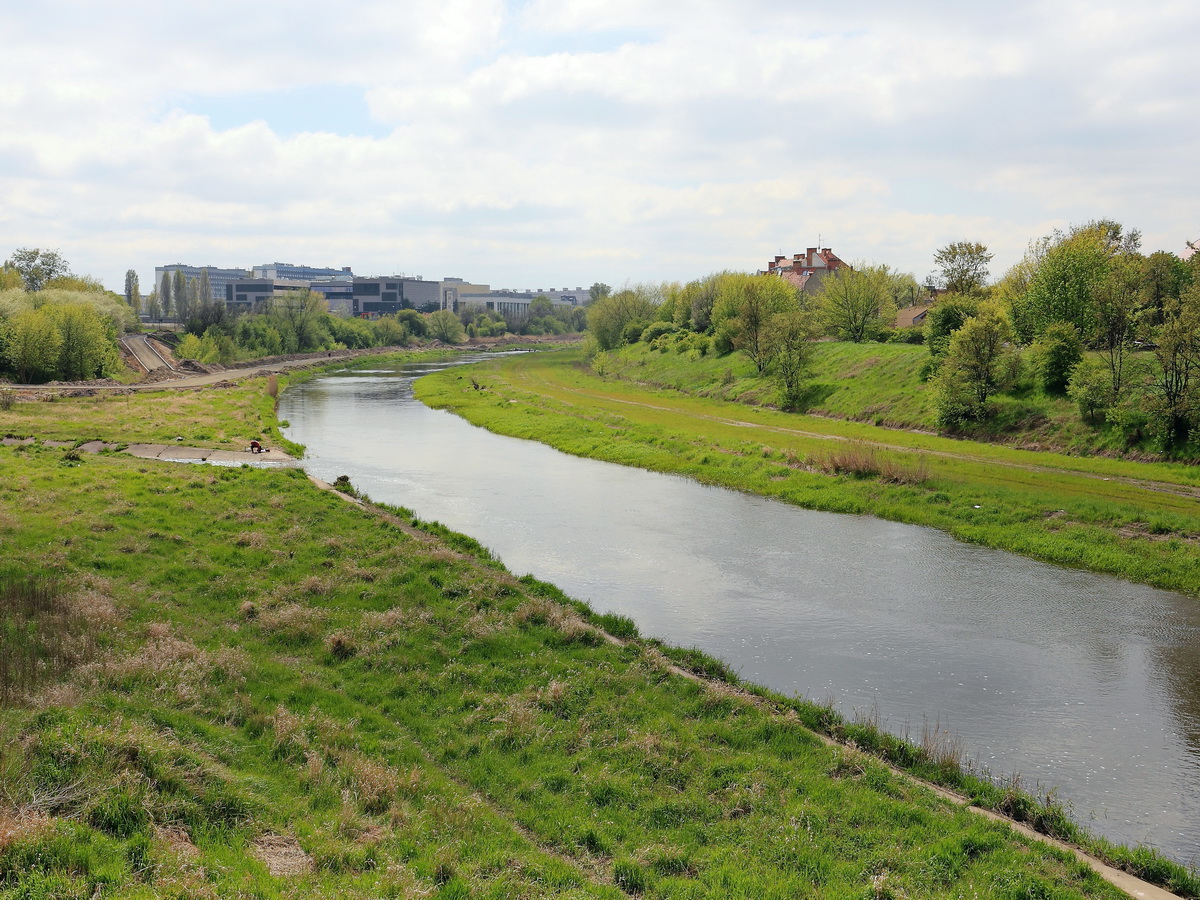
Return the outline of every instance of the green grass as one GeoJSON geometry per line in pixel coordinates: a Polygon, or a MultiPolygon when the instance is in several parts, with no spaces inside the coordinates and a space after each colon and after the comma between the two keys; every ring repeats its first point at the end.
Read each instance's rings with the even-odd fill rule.
{"type": "Polygon", "coordinates": [[[461,370],[447,370],[419,380],[416,394],[430,405],[452,409],[476,424],[509,435],[543,441],[567,452],[673,473],[822,510],[870,515],[938,528],[962,540],[1194,594],[1200,593],[1200,509],[1196,503],[1200,469],[1179,463],[1146,463],[1103,457],[1079,457],[972,442],[830,418],[799,415],[600,378],[580,363],[580,353],[571,352],[501,360],[472,368],[469,378],[482,387],[477,391],[461,370]],[[874,460],[875,473],[847,470],[830,458],[850,448],[874,460]]]}
{"type": "MultiPolygon", "coordinates": [[[[373,513],[314,490],[299,471],[199,468],[102,455],[65,468],[58,450],[0,448],[0,525],[6,578],[54,579],[88,620],[100,651],[68,672],[46,677],[22,702],[0,707],[0,897],[184,896],[511,897],[1116,897],[1120,894],[1063,853],[1032,844],[943,800],[858,750],[825,746],[800,718],[821,713],[803,704],[733,691],[719,662],[638,640],[619,646],[593,627],[590,612],[541,582],[513,579],[477,544],[415,529],[404,511],[373,513]],[[719,679],[705,684],[672,674],[667,656],[719,679]],[[299,862],[295,875],[271,875],[270,860],[299,862]]],[[[612,623],[632,638],[631,623],[612,623]]]]}
{"type": "MultiPolygon", "coordinates": [[[[827,341],[813,344],[809,378],[800,403],[801,412],[900,429],[938,430],[928,384],[920,376],[929,357],[927,349],[920,345],[836,342],[827,341]]],[[[970,426],[962,436],[1031,449],[1060,451],[1078,455],[1099,454],[1118,456],[1128,452],[1147,457],[1146,439],[1130,448],[1124,435],[1114,428],[1095,429],[1080,420],[1076,405],[1066,397],[1051,396],[1026,384],[1016,391],[993,398],[994,415],[989,421],[970,426]]],[[[607,354],[603,364],[605,376],[705,397],[766,406],[777,404],[777,392],[769,378],[760,377],[744,354],[692,356],[670,352],[659,352],[640,342],[607,354]]],[[[1142,354],[1130,360],[1129,382],[1137,381],[1136,370],[1145,364],[1142,354]]]]}

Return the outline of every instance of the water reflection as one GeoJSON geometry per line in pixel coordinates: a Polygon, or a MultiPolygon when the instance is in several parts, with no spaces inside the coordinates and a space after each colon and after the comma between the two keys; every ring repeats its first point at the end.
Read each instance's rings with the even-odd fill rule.
{"type": "Polygon", "coordinates": [[[343,473],[374,498],[402,505],[474,537],[496,552],[515,573],[532,572],[598,608],[631,616],[646,633],[705,649],[729,661],[743,676],[779,690],[837,702],[846,711],[878,709],[891,729],[919,736],[925,720],[953,728],[975,760],[997,774],[1020,773],[1028,786],[1057,787],[1082,819],[1117,841],[1152,843],[1185,862],[1200,855],[1200,602],[1173,594],[955,542],[939,532],[869,518],[813,512],[653,473],[567,456],[538,444],[497,436],[412,400],[412,370],[397,367],[330,375],[290,388],[281,399],[281,415],[292,423],[288,436],[309,446],[309,470],[330,482],[343,473]]]}

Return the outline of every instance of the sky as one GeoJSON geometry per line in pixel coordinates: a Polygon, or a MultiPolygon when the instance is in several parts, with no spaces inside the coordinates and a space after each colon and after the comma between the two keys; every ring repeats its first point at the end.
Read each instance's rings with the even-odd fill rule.
{"type": "Polygon", "coordinates": [[[129,268],[149,291],[154,266],[177,262],[246,267],[275,261],[351,268],[360,275],[454,276],[514,289],[692,279],[723,269],[754,272],[774,256],[825,245],[847,261],[885,263],[925,279],[937,248],[958,240],[983,241],[994,253],[993,278],[1020,259],[1029,241],[1071,224],[1109,217],[1143,233],[1143,251],[1180,251],[1200,237],[1200,70],[1194,65],[1200,10],[1196,0],[983,2],[861,0],[853,5],[769,0],[416,0],[384,2],[93,0],[5,1],[0,12],[0,260],[19,247],[57,248],[73,268],[121,292],[129,268]]]}

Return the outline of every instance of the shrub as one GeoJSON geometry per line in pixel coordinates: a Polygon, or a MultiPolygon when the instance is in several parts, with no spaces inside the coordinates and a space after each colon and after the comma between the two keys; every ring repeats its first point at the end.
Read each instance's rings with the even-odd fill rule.
{"type": "Polygon", "coordinates": [[[1047,326],[1042,335],[1034,344],[1032,349],[1034,368],[1043,388],[1048,394],[1061,395],[1066,394],[1072,373],[1083,359],[1083,344],[1075,325],[1064,322],[1056,322],[1047,326]]]}
{"type": "Polygon", "coordinates": [[[1077,405],[1082,419],[1090,424],[1097,425],[1103,423],[1106,413],[1113,403],[1111,375],[1103,365],[1095,360],[1083,360],[1072,372],[1066,393],[1077,405]]]}
{"type": "Polygon", "coordinates": [[[650,343],[661,336],[672,333],[677,331],[677,327],[671,322],[657,321],[651,323],[644,328],[639,339],[646,343],[650,343]]]}

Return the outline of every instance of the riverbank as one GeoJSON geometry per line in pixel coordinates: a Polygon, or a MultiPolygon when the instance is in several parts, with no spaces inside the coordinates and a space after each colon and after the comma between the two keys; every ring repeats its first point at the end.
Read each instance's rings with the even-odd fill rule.
{"type": "Polygon", "coordinates": [[[431,406],[450,409],[478,425],[512,436],[542,441],[568,453],[677,474],[819,510],[872,515],[896,521],[934,527],[964,541],[1196,595],[1200,593],[1200,472],[1192,466],[1041,453],[819,417],[797,415],[608,380],[582,366],[579,352],[505,360],[464,373],[450,369],[417,382],[417,395],[431,406]]]}
{"type": "MultiPolygon", "coordinates": [[[[591,614],[539,582],[514,579],[473,542],[395,511],[365,510],[313,489],[301,472],[183,466],[106,454],[71,459],[62,448],[0,447],[6,478],[0,488],[0,526],[7,549],[0,579],[9,600],[36,594],[37,600],[8,605],[34,624],[18,631],[50,646],[46,666],[5,668],[7,702],[0,710],[0,891],[35,897],[229,895],[669,897],[878,896],[1120,897],[1063,851],[1041,847],[976,817],[852,748],[826,746],[804,728],[802,706],[737,690],[729,675],[698,681],[676,674],[676,664],[722,676],[714,661],[633,639],[628,621],[591,614]]],[[[126,409],[128,437],[143,440],[166,423],[188,431],[193,410],[163,424],[136,397],[126,409]]],[[[204,392],[253,423],[266,382],[204,392]]],[[[62,415],[84,420],[99,397],[60,401],[62,415]]]]}

